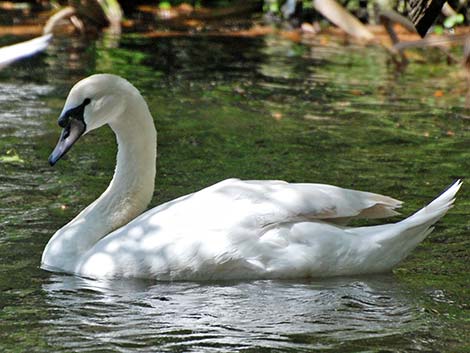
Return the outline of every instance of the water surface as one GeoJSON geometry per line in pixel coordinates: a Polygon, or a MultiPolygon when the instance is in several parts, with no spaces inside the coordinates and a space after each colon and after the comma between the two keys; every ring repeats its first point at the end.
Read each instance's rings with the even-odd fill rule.
{"type": "Polygon", "coordinates": [[[196,37],[151,39],[130,33],[121,39],[106,38],[91,42],[57,38],[45,54],[23,61],[0,72],[0,351],[142,351],[203,352],[334,351],[452,351],[469,349],[469,222],[470,195],[465,184],[455,208],[436,226],[436,231],[391,275],[321,280],[232,282],[228,283],[157,283],[141,281],[94,281],[44,272],[38,268],[43,247],[52,234],[104,190],[114,171],[115,140],[108,128],[86,135],[55,168],[48,167],[47,158],[60,134],[56,122],[69,88],[79,79],[96,72],[111,72],[130,79],[145,95],[159,130],[157,187],[152,206],[229,177],[320,182],[388,194],[405,201],[404,216],[427,203],[455,179],[466,177],[470,161],[468,147],[470,121],[465,98],[467,88],[461,71],[438,60],[427,65],[415,63],[400,75],[381,48],[293,43],[274,36],[254,38],[196,37]]]}

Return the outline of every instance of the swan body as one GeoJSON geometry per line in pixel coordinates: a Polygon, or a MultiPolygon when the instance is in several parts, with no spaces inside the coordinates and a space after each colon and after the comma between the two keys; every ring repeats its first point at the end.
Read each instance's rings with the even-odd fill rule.
{"type": "Polygon", "coordinates": [[[451,207],[462,182],[457,182],[427,206],[401,222],[366,227],[346,227],[349,219],[389,217],[398,214],[393,210],[401,206],[401,202],[386,196],[321,184],[292,184],[281,181],[247,181],[228,179],[194,193],[163,204],[143,213],[152,196],[154,186],[156,151],[156,134],[152,117],[142,96],[129,82],[117,76],[103,74],[91,76],[77,83],[70,92],[58,123],[64,128],[57,146],[49,160],[53,165],[82,134],[108,123],[116,134],[118,144],[117,165],[113,179],[104,193],[70,222],[57,231],[46,246],[42,258],[42,268],[93,278],[150,278],[160,280],[206,280],[316,277],[377,273],[388,271],[403,259],[432,231],[432,227],[451,207]]]}

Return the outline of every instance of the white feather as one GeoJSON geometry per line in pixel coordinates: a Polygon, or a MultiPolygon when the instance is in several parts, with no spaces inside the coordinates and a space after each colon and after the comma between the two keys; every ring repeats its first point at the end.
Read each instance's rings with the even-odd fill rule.
{"type": "Polygon", "coordinates": [[[17,60],[34,55],[46,49],[52,37],[52,34],[47,34],[42,36],[26,41],[11,45],[0,48],[0,69],[8,65],[17,60]]]}
{"type": "Polygon", "coordinates": [[[43,253],[42,266],[47,269],[66,272],[94,278],[136,277],[163,280],[194,280],[316,277],[374,273],[388,271],[406,256],[431,231],[433,226],[450,208],[461,185],[460,180],[429,205],[401,222],[369,227],[348,227],[341,225],[354,218],[378,218],[392,216],[402,202],[381,195],[320,184],[291,184],[281,181],[247,181],[228,179],[194,193],[156,207],[138,216],[150,200],[154,186],[156,135],[152,118],[145,102],[135,88],[123,79],[110,75],[95,75],[78,83],[69,94],[64,111],[74,107],[86,98],[92,99],[85,111],[86,126],[100,126],[107,121],[116,134],[119,145],[116,171],[110,186],[99,198],[53,236],[43,253]]]}

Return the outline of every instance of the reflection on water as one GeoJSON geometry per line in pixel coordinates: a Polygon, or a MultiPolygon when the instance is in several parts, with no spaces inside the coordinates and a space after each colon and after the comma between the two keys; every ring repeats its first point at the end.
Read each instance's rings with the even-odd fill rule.
{"type": "MultiPolygon", "coordinates": [[[[406,201],[403,211],[405,216],[433,198],[443,187],[470,170],[468,150],[469,127],[459,94],[452,91],[457,79],[445,64],[420,74],[420,67],[411,66],[405,76],[396,76],[387,63],[387,53],[375,48],[306,46],[272,37],[256,38],[197,37],[152,39],[131,35],[109,43],[106,38],[95,42],[57,37],[45,53],[16,64],[0,72],[0,158],[13,149],[23,162],[0,162],[0,351],[99,351],[231,351],[362,351],[380,349],[395,351],[430,351],[465,341],[465,320],[455,321],[451,340],[441,328],[448,324],[432,307],[443,302],[449,312],[460,313],[457,300],[439,287],[439,282],[419,282],[420,291],[412,290],[394,276],[346,278],[317,281],[265,281],[218,283],[153,283],[134,281],[101,282],[46,273],[38,268],[43,248],[51,235],[104,190],[114,169],[115,139],[106,129],[85,136],[64,161],[52,169],[46,162],[60,132],[55,123],[71,85],[83,76],[104,71],[126,76],[144,93],[159,129],[159,155],[156,191],[153,206],[229,177],[321,182],[388,194],[406,201]],[[423,86],[423,77],[432,76],[432,85],[423,86]],[[433,95],[437,86],[445,93],[441,98],[433,95]],[[426,302],[433,310],[423,310],[426,302]]],[[[439,224],[424,247],[419,248],[402,268],[422,273],[432,268],[440,275],[450,272],[459,289],[465,287],[465,258],[468,254],[468,194],[464,185],[454,209],[439,224]]]]}
{"type": "Polygon", "coordinates": [[[46,304],[53,309],[51,318],[44,322],[50,329],[50,345],[67,349],[97,349],[105,345],[112,349],[120,350],[131,349],[144,352],[151,346],[158,346],[158,351],[220,351],[269,348],[282,350],[341,349],[360,348],[363,340],[373,341],[383,349],[398,347],[403,350],[418,349],[421,343],[406,337],[407,333],[425,331],[430,323],[425,321],[411,294],[391,276],[381,276],[366,278],[345,278],[317,281],[263,281],[207,284],[183,283],[153,284],[135,281],[102,282],[67,276],[53,275],[50,282],[42,286],[47,295],[46,304]]]}

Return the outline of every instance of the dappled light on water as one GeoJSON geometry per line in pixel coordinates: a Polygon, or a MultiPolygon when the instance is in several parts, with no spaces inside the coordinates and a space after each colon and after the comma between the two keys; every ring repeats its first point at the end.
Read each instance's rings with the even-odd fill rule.
{"type": "Polygon", "coordinates": [[[0,340],[5,351],[78,351],[82,350],[137,351],[311,351],[318,350],[351,351],[380,349],[398,351],[456,350],[468,340],[468,248],[468,214],[470,195],[465,181],[455,206],[423,244],[392,275],[324,280],[209,283],[157,283],[137,281],[104,282],[52,274],[39,269],[42,251],[50,236],[105,190],[115,168],[115,138],[107,128],[88,135],[52,170],[46,161],[59,135],[57,121],[67,93],[74,82],[95,72],[108,72],[128,77],[145,96],[159,131],[156,188],[151,207],[231,177],[325,183],[385,194],[404,201],[403,217],[422,207],[453,180],[467,176],[470,165],[468,111],[465,107],[466,82],[462,81],[460,71],[440,61],[426,65],[411,63],[403,74],[397,73],[386,52],[376,47],[306,45],[273,37],[176,37],[154,38],[125,34],[120,38],[89,40],[55,38],[44,54],[23,60],[0,72],[0,340]]]}
{"type": "Polygon", "coordinates": [[[50,327],[50,344],[72,350],[79,349],[98,349],[104,345],[112,349],[130,349],[145,352],[150,345],[157,345],[162,352],[178,350],[190,352],[204,350],[219,351],[251,349],[271,349],[305,351],[313,349],[347,349],[360,348],[363,340],[369,340],[375,347],[392,348],[395,340],[403,344],[402,348],[419,349],[421,341],[407,342],[406,336],[414,332],[426,333],[434,323],[429,322],[413,298],[413,293],[391,276],[375,276],[368,278],[342,278],[312,282],[296,281],[260,281],[198,284],[183,282],[155,284],[141,281],[98,281],[66,276],[53,275],[49,283],[43,285],[47,305],[54,308],[51,318],[43,322],[50,327]]]}

